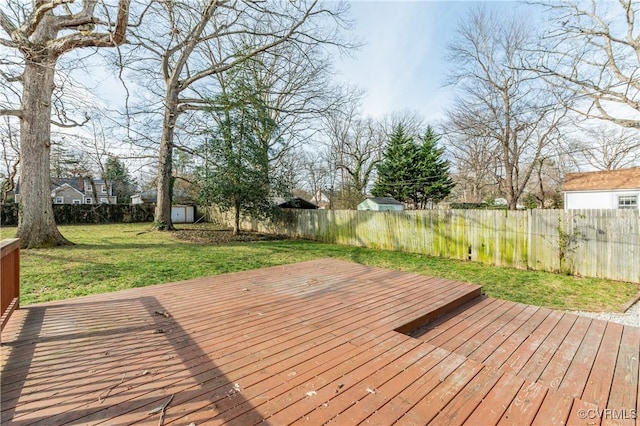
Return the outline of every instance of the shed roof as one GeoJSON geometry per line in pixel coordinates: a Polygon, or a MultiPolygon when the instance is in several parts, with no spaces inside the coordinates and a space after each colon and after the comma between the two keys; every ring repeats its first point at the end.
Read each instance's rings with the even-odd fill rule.
{"type": "Polygon", "coordinates": [[[368,197],[368,200],[370,200],[375,203],[379,205],[404,205],[401,202],[391,197],[368,197]]]}
{"type": "Polygon", "coordinates": [[[305,209],[317,209],[318,206],[302,198],[298,197],[287,199],[278,199],[276,200],[278,207],[282,208],[305,209]]]}
{"type": "Polygon", "coordinates": [[[587,172],[577,173],[570,173],[566,175],[563,187],[563,191],[603,190],[622,189],[640,189],[640,167],[634,168],[606,171],[587,172]]]}

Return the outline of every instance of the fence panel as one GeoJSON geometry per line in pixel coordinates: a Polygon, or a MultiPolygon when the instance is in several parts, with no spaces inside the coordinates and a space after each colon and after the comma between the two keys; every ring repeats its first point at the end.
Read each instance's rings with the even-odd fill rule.
{"type": "MultiPolygon", "coordinates": [[[[428,255],[475,261],[503,266],[567,273],[625,281],[640,282],[640,217],[637,210],[541,210],[519,211],[493,210],[440,210],[385,212],[330,210],[293,210],[285,213],[285,219],[275,222],[243,221],[243,229],[284,234],[294,237],[347,245],[402,251],[428,255]]],[[[230,224],[232,216],[209,208],[209,216],[230,224]]]]}

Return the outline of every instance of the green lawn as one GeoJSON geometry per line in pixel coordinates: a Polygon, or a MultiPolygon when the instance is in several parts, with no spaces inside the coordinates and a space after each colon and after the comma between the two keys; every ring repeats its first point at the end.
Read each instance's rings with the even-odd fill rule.
{"type": "MultiPolygon", "coordinates": [[[[24,250],[21,254],[21,305],[40,302],[193,278],[327,257],[332,257],[374,266],[448,278],[482,285],[486,294],[493,297],[542,306],[564,309],[599,310],[617,310],[638,292],[638,285],[598,279],[572,277],[548,273],[493,267],[477,263],[436,258],[413,254],[358,248],[305,241],[272,241],[214,244],[196,243],[178,240],[174,234],[150,231],[150,224],[118,224],[114,225],[60,226],[61,232],[77,245],[59,248],[24,250]]],[[[0,238],[12,238],[16,228],[0,229],[0,238]]]]}

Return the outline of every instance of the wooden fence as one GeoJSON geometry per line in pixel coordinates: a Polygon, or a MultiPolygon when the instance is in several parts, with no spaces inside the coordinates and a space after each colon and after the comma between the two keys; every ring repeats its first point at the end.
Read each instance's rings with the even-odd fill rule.
{"type": "Polygon", "coordinates": [[[20,290],[19,286],[20,280],[20,258],[19,239],[9,239],[0,241],[0,329],[3,329],[9,317],[13,311],[19,307],[19,298],[20,290]]]}
{"type": "MultiPolygon", "coordinates": [[[[540,210],[518,211],[494,210],[442,210],[386,212],[320,210],[293,210],[285,212],[284,219],[272,222],[243,221],[243,229],[282,234],[294,237],[341,244],[400,251],[475,261],[496,265],[566,273],[640,283],[640,217],[637,210],[540,210]]],[[[209,209],[208,216],[228,224],[232,216],[209,209]]]]}

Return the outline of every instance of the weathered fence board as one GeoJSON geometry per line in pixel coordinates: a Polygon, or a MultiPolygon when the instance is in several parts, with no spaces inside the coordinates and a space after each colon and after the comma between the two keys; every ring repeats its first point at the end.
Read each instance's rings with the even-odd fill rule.
{"type": "MultiPolygon", "coordinates": [[[[340,244],[410,252],[443,257],[476,261],[497,265],[567,273],[640,283],[640,216],[637,210],[540,210],[518,211],[494,210],[442,210],[383,212],[330,210],[292,210],[286,212],[284,219],[274,222],[244,221],[243,229],[283,234],[295,237],[340,244]]],[[[210,209],[209,216],[230,224],[232,216],[210,209]]]]}

